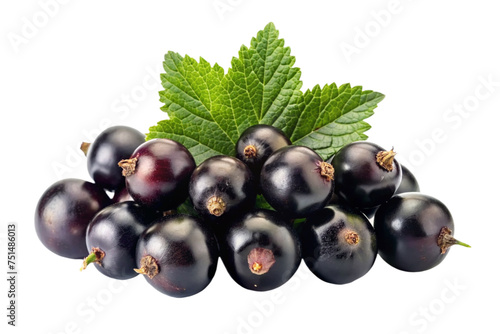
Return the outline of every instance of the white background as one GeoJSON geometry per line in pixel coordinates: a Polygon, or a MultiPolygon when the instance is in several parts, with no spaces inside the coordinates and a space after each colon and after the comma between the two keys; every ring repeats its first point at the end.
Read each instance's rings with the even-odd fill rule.
{"type": "Polygon", "coordinates": [[[498,213],[498,150],[495,132],[499,125],[500,87],[499,12],[493,1],[372,0],[368,1],[252,1],[248,0],[166,1],[26,1],[0,3],[1,38],[0,87],[2,180],[1,185],[0,332],[5,333],[115,333],[319,333],[334,332],[365,333],[373,330],[389,334],[485,332],[494,328],[498,314],[492,303],[500,299],[497,274],[499,222],[498,213]],[[125,124],[147,132],[148,127],[165,118],[158,101],[159,77],[163,55],[170,50],[219,64],[226,69],[242,44],[249,45],[251,38],[268,23],[273,21],[302,71],[303,89],[334,82],[358,85],[387,95],[370,119],[369,139],[387,148],[394,146],[400,160],[406,163],[419,179],[422,192],[435,196],[447,205],[455,217],[455,236],[472,245],[471,250],[455,246],[441,265],[423,273],[406,273],[392,268],[379,257],[370,273],[352,284],[337,286],[321,282],[302,265],[292,280],[277,290],[261,293],[244,290],[231,280],[221,262],[213,282],[203,291],[191,298],[177,299],[160,294],[139,277],[124,282],[108,279],[92,268],[80,273],[80,261],[58,257],[43,247],[35,234],[33,218],[36,202],[46,188],[59,179],[69,177],[89,179],[79,144],[94,138],[101,129],[113,124],[125,124]],[[14,221],[18,227],[18,328],[7,327],[6,225],[14,221]]]}

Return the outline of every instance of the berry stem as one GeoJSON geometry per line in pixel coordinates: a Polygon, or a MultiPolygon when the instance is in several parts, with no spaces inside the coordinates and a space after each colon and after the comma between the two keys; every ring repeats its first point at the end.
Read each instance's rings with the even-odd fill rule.
{"type": "Polygon", "coordinates": [[[80,150],[85,154],[83,155],[87,156],[88,151],[91,144],[87,142],[82,142],[81,147],[80,145],[80,150]]]}
{"type": "Polygon", "coordinates": [[[394,148],[390,148],[392,149],[389,151],[381,151],[377,153],[376,157],[376,161],[379,165],[381,167],[385,170],[389,172],[393,171],[393,163],[396,152],[394,152],[394,148]]]}
{"type": "Polygon", "coordinates": [[[448,249],[450,247],[453,245],[460,245],[469,248],[471,248],[471,246],[456,239],[452,236],[452,230],[445,226],[441,229],[438,239],[437,244],[440,248],[441,250],[441,254],[444,254],[448,249]]]}
{"type": "Polygon", "coordinates": [[[320,171],[320,175],[325,179],[328,181],[332,181],[334,178],[334,169],[332,165],[326,162],[322,161],[319,165],[320,171]]]}
{"type": "Polygon", "coordinates": [[[455,244],[469,248],[471,248],[471,246],[465,243],[455,239],[455,244]]]}
{"type": "Polygon", "coordinates": [[[142,266],[138,269],[134,269],[135,273],[142,274],[147,276],[151,279],[155,277],[159,272],[159,267],[157,261],[151,256],[147,255],[147,256],[142,257],[140,261],[140,266],[142,266]]]}
{"type": "Polygon", "coordinates": [[[249,144],[251,145],[246,146],[243,151],[245,158],[249,159],[253,159],[253,158],[257,157],[257,148],[253,145],[249,144]]]}
{"type": "Polygon", "coordinates": [[[87,266],[91,263],[96,263],[100,265],[102,265],[102,259],[104,258],[105,254],[100,248],[92,248],[92,252],[83,260],[83,264],[81,268],[80,267],[80,271],[82,271],[87,268],[87,266]]]}
{"type": "Polygon", "coordinates": [[[226,207],[226,205],[222,198],[218,196],[214,195],[207,200],[207,202],[206,207],[211,215],[213,215],[217,217],[221,216],[225,211],[226,207]]]}
{"type": "Polygon", "coordinates": [[[129,176],[135,173],[136,164],[138,159],[136,158],[133,158],[129,159],[125,159],[118,162],[118,165],[123,169],[122,174],[125,177],[129,176]]]}

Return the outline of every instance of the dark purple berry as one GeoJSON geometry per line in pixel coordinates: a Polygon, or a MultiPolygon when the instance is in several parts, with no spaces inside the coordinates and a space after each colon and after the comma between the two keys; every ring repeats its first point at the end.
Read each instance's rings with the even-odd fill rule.
{"type": "Polygon", "coordinates": [[[208,286],[215,274],[218,260],[218,246],[214,234],[201,219],[190,216],[177,214],[165,216],[144,231],[138,241],[136,255],[136,272],[144,274],[148,283],[161,292],[173,297],[185,297],[193,295],[203,290],[208,286]]]}
{"type": "Polygon", "coordinates": [[[401,270],[413,272],[426,270],[434,267],[443,261],[447,254],[449,247],[455,244],[471,247],[453,238],[454,224],[451,213],[443,203],[435,198],[419,193],[414,192],[395,195],[388,202],[381,205],[375,215],[374,224],[381,257],[390,265],[401,270]]]}
{"type": "Polygon", "coordinates": [[[123,169],[123,175],[125,176],[127,189],[130,195],[136,202],[153,210],[166,211],[173,209],[185,201],[188,195],[188,187],[191,174],[196,167],[195,162],[190,152],[181,144],[175,141],[168,139],[154,139],[144,143],[137,148],[129,159],[122,160],[119,164],[123,169]]]}
{"type": "Polygon", "coordinates": [[[87,227],[95,215],[102,209],[111,203],[111,202],[104,189],[93,183],[77,179],[64,179],[53,184],[45,191],[39,200],[35,213],[35,228],[39,239],[49,250],[61,256],[69,258],[82,258],[88,255],[85,238],[87,227]]]}
{"type": "Polygon", "coordinates": [[[241,161],[234,157],[222,155],[209,158],[200,164],[192,174],[189,186],[189,195],[196,210],[202,215],[207,218],[227,217],[237,213],[245,212],[254,206],[256,194],[252,174],[248,167],[241,161]]]}
{"type": "Polygon", "coordinates": [[[285,146],[291,145],[291,142],[284,132],[279,129],[269,125],[259,124],[247,128],[241,135],[236,144],[236,157],[245,163],[250,169],[254,175],[254,179],[258,182],[261,170],[264,163],[272,153],[285,146]]]}
{"type": "Polygon", "coordinates": [[[387,151],[375,144],[361,141],[348,144],[338,151],[332,159],[332,165],[335,171],[335,192],[353,206],[362,209],[366,209],[375,208],[392,197],[401,182],[402,173],[400,164],[394,159],[395,153],[393,150],[387,151]]]}
{"type": "Polygon", "coordinates": [[[222,227],[220,231],[219,242],[222,260],[228,272],[235,282],[247,289],[259,291],[265,291],[277,288],[289,280],[296,271],[301,261],[300,244],[298,237],[288,221],[284,219],[275,211],[260,209],[246,214],[231,223],[222,227]]]}
{"type": "Polygon", "coordinates": [[[295,218],[304,217],[325,206],[331,198],[333,190],[333,185],[334,171],[331,165],[323,161],[319,155],[309,148],[304,146],[288,146],[280,149],[273,153],[264,164],[261,174],[260,181],[263,196],[272,207],[281,213],[289,217],[295,218]]]}
{"type": "Polygon", "coordinates": [[[116,190],[124,186],[124,179],[122,175],[122,170],[117,163],[123,159],[129,158],[136,148],[140,145],[145,142],[145,135],[137,130],[126,126],[113,126],[101,132],[91,144],[83,143],[82,148],[87,157],[87,168],[91,177],[95,183],[108,190],[116,190]]]}
{"type": "Polygon", "coordinates": [[[373,267],[377,254],[377,245],[374,229],[366,217],[359,211],[344,204],[331,204],[309,216],[301,227],[302,255],[306,264],[315,275],[324,281],[336,284],[344,284],[349,283],[363,276],[373,267]]]}
{"type": "Polygon", "coordinates": [[[136,263],[135,259],[137,242],[141,233],[152,224],[155,219],[158,218],[158,214],[138,205],[138,204],[131,201],[125,201],[108,206],[99,212],[89,224],[86,235],[86,242],[89,255],[84,259],[84,263],[82,269],[86,268],[88,264],[94,263],[97,270],[109,277],[117,279],[128,279],[138,275],[134,270],[136,263]]]}

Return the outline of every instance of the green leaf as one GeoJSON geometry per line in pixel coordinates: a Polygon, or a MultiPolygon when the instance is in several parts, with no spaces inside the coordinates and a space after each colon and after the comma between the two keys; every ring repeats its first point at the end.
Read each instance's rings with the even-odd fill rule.
{"type": "Polygon", "coordinates": [[[255,124],[268,124],[280,128],[288,135],[292,133],[300,114],[300,104],[302,97],[300,75],[300,70],[293,66],[296,58],[290,55],[290,48],[284,46],[284,40],[278,38],[278,32],[271,22],[264,30],[259,32],[256,38],[252,39],[250,48],[242,46],[239,52],[239,57],[232,60],[232,67],[223,81],[223,85],[229,94],[230,104],[224,106],[233,110],[236,129],[233,133],[238,137],[248,127],[255,124]]]}
{"type": "Polygon", "coordinates": [[[312,90],[307,90],[304,95],[304,107],[296,127],[290,138],[295,145],[303,145],[312,148],[325,160],[346,144],[354,141],[363,140],[367,138],[364,132],[370,129],[370,125],[363,120],[373,115],[373,110],[385,95],[371,91],[363,91],[361,86],[351,88],[349,84],[345,84],[338,88],[334,83],[320,88],[318,84],[312,90]]]}
{"type": "Polygon", "coordinates": [[[160,92],[160,101],[166,104],[161,109],[169,114],[170,119],[159,122],[157,126],[151,127],[146,139],[159,138],[168,138],[178,141],[188,148],[194,156],[197,163],[211,156],[219,154],[226,154],[232,150],[234,145],[233,135],[227,133],[220,123],[228,122],[221,119],[222,114],[212,111],[216,100],[223,97],[214,92],[220,90],[221,81],[224,77],[224,70],[217,64],[213,66],[201,58],[199,63],[187,56],[182,58],[178,53],[170,52],[165,56],[164,67],[165,73],[161,75],[162,85],[166,89],[160,92]]]}
{"type": "Polygon", "coordinates": [[[301,92],[300,69],[294,67],[295,59],[272,23],[270,23],[251,40],[250,47],[242,46],[237,56],[231,60],[231,68],[226,72],[217,64],[211,65],[201,57],[198,62],[188,56],[183,57],[171,51],[165,55],[164,66],[165,73],[160,76],[164,90],[160,92],[160,101],[165,104],[161,109],[168,114],[169,118],[150,128],[147,139],[160,138],[170,138],[183,144],[189,149],[198,164],[207,158],[218,154],[233,155],[235,144],[242,132],[251,125],[260,124],[269,124],[281,129],[289,136],[294,144],[307,146],[315,150],[325,159],[352,141],[366,139],[364,132],[370,128],[364,120],[373,114],[373,110],[384,97],[382,94],[371,91],[364,91],[359,86],[351,88],[348,83],[337,88],[336,84],[326,85],[322,88],[316,86],[311,90],[301,92]]]}
{"type": "Polygon", "coordinates": [[[171,51],[165,57],[164,65],[165,73],[160,76],[164,90],[160,92],[160,101],[166,104],[161,109],[168,113],[170,119],[160,122],[155,126],[151,127],[146,139],[161,138],[170,138],[184,144],[191,152],[198,164],[210,156],[220,154],[233,155],[235,144],[241,133],[248,127],[255,124],[270,124],[280,128],[289,134],[293,131],[300,113],[300,103],[302,99],[300,75],[300,69],[292,67],[296,59],[290,55],[290,49],[284,46],[284,41],[278,38],[278,33],[272,22],[251,41],[251,48],[242,46],[239,52],[239,57],[232,60],[232,67],[225,76],[221,67],[216,64],[212,66],[201,57],[199,63],[187,56],[183,57],[171,51]]]}

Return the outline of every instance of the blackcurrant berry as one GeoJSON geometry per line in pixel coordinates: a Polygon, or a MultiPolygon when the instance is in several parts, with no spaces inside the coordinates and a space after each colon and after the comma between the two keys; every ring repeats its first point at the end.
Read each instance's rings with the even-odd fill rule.
{"type": "Polygon", "coordinates": [[[377,245],[374,229],[367,218],[358,210],[343,204],[331,204],[309,216],[302,225],[301,232],[302,255],[306,264],[315,275],[324,281],[336,284],[344,284],[349,283],[363,276],[373,267],[377,254],[377,245]]]}
{"type": "Polygon", "coordinates": [[[93,217],[102,209],[111,203],[111,202],[104,189],[93,183],[77,179],[65,179],[57,182],[50,186],[43,194],[39,200],[35,213],[35,228],[39,239],[49,250],[61,256],[71,258],[83,258],[88,254],[85,240],[86,230],[93,217]]]}
{"type": "Polygon", "coordinates": [[[289,222],[285,220],[275,211],[260,209],[246,214],[229,224],[225,225],[220,232],[219,243],[223,262],[228,272],[235,282],[247,289],[259,291],[265,291],[277,288],[289,280],[296,271],[301,261],[300,244],[297,234],[289,222]]]}
{"type": "Polygon", "coordinates": [[[82,148],[87,157],[87,169],[94,182],[99,185],[108,190],[115,190],[124,186],[124,179],[121,174],[122,170],[117,163],[123,159],[129,158],[136,148],[140,145],[145,142],[145,135],[137,130],[126,126],[113,126],[101,132],[91,144],[83,143],[82,148]]]}
{"type": "Polygon", "coordinates": [[[395,193],[396,194],[404,193],[407,192],[419,192],[420,188],[416,178],[408,169],[408,168],[403,165],[401,165],[402,171],[402,179],[400,184],[395,193]]]}
{"type": "Polygon", "coordinates": [[[186,199],[188,195],[188,187],[190,176],[196,166],[194,159],[190,152],[181,144],[175,141],[168,139],[153,139],[139,146],[133,153],[129,159],[122,160],[119,164],[123,169],[123,175],[125,176],[127,189],[131,197],[138,203],[151,209],[161,211],[166,211],[174,209],[186,199]]]}
{"type": "Polygon", "coordinates": [[[259,124],[247,128],[241,135],[236,144],[236,157],[244,162],[249,167],[253,174],[255,180],[258,180],[260,175],[261,170],[264,163],[272,153],[282,147],[291,145],[291,142],[284,132],[279,129],[269,125],[259,124]]]}
{"type": "MultiPolygon", "coordinates": [[[[405,166],[401,165],[402,176],[402,180],[398,188],[395,193],[396,194],[407,192],[419,192],[420,190],[418,183],[415,177],[405,166]]],[[[364,214],[365,214],[367,218],[372,219],[374,216],[379,206],[367,208],[358,208],[364,214]]],[[[335,195],[330,203],[337,203],[341,198],[335,195]]]]}
{"type": "Polygon", "coordinates": [[[209,218],[225,217],[233,215],[235,213],[243,212],[253,207],[256,195],[252,174],[248,167],[241,161],[234,157],[222,155],[218,155],[207,159],[198,166],[192,174],[189,186],[189,194],[195,208],[203,216],[209,218]]]}
{"type": "Polygon", "coordinates": [[[304,146],[295,146],[291,145],[282,148],[273,153],[264,164],[261,172],[260,183],[263,196],[272,207],[281,213],[289,217],[294,218],[304,217],[325,206],[332,196],[333,186],[334,171],[331,165],[323,161],[319,155],[309,148],[304,146]]]}
{"type": "Polygon", "coordinates": [[[333,158],[332,165],[335,171],[335,192],[353,206],[359,208],[364,209],[375,208],[392,197],[400,184],[402,176],[400,164],[394,159],[395,153],[393,150],[387,151],[375,144],[361,141],[348,144],[339,150],[333,158]]]}
{"type": "Polygon", "coordinates": [[[139,239],[137,246],[136,258],[137,272],[145,275],[147,281],[159,291],[173,297],[185,297],[193,295],[203,290],[211,281],[216,271],[218,256],[218,246],[214,234],[201,219],[185,215],[178,214],[164,216],[143,232],[139,239]]]}
{"type": "Polygon", "coordinates": [[[398,269],[411,272],[422,271],[432,268],[441,263],[448,253],[448,248],[455,244],[471,247],[453,238],[454,224],[451,213],[442,202],[430,196],[415,192],[395,195],[388,202],[381,205],[375,215],[374,223],[380,255],[387,263],[398,269]]]}
{"type": "Polygon", "coordinates": [[[131,201],[125,201],[108,206],[99,212],[93,219],[87,228],[86,239],[87,248],[90,254],[84,260],[82,269],[86,268],[88,264],[95,263],[97,270],[109,277],[117,279],[128,279],[138,275],[134,270],[136,267],[135,254],[136,256],[136,245],[140,234],[158,218],[158,214],[138,205],[138,204],[131,201]]]}

